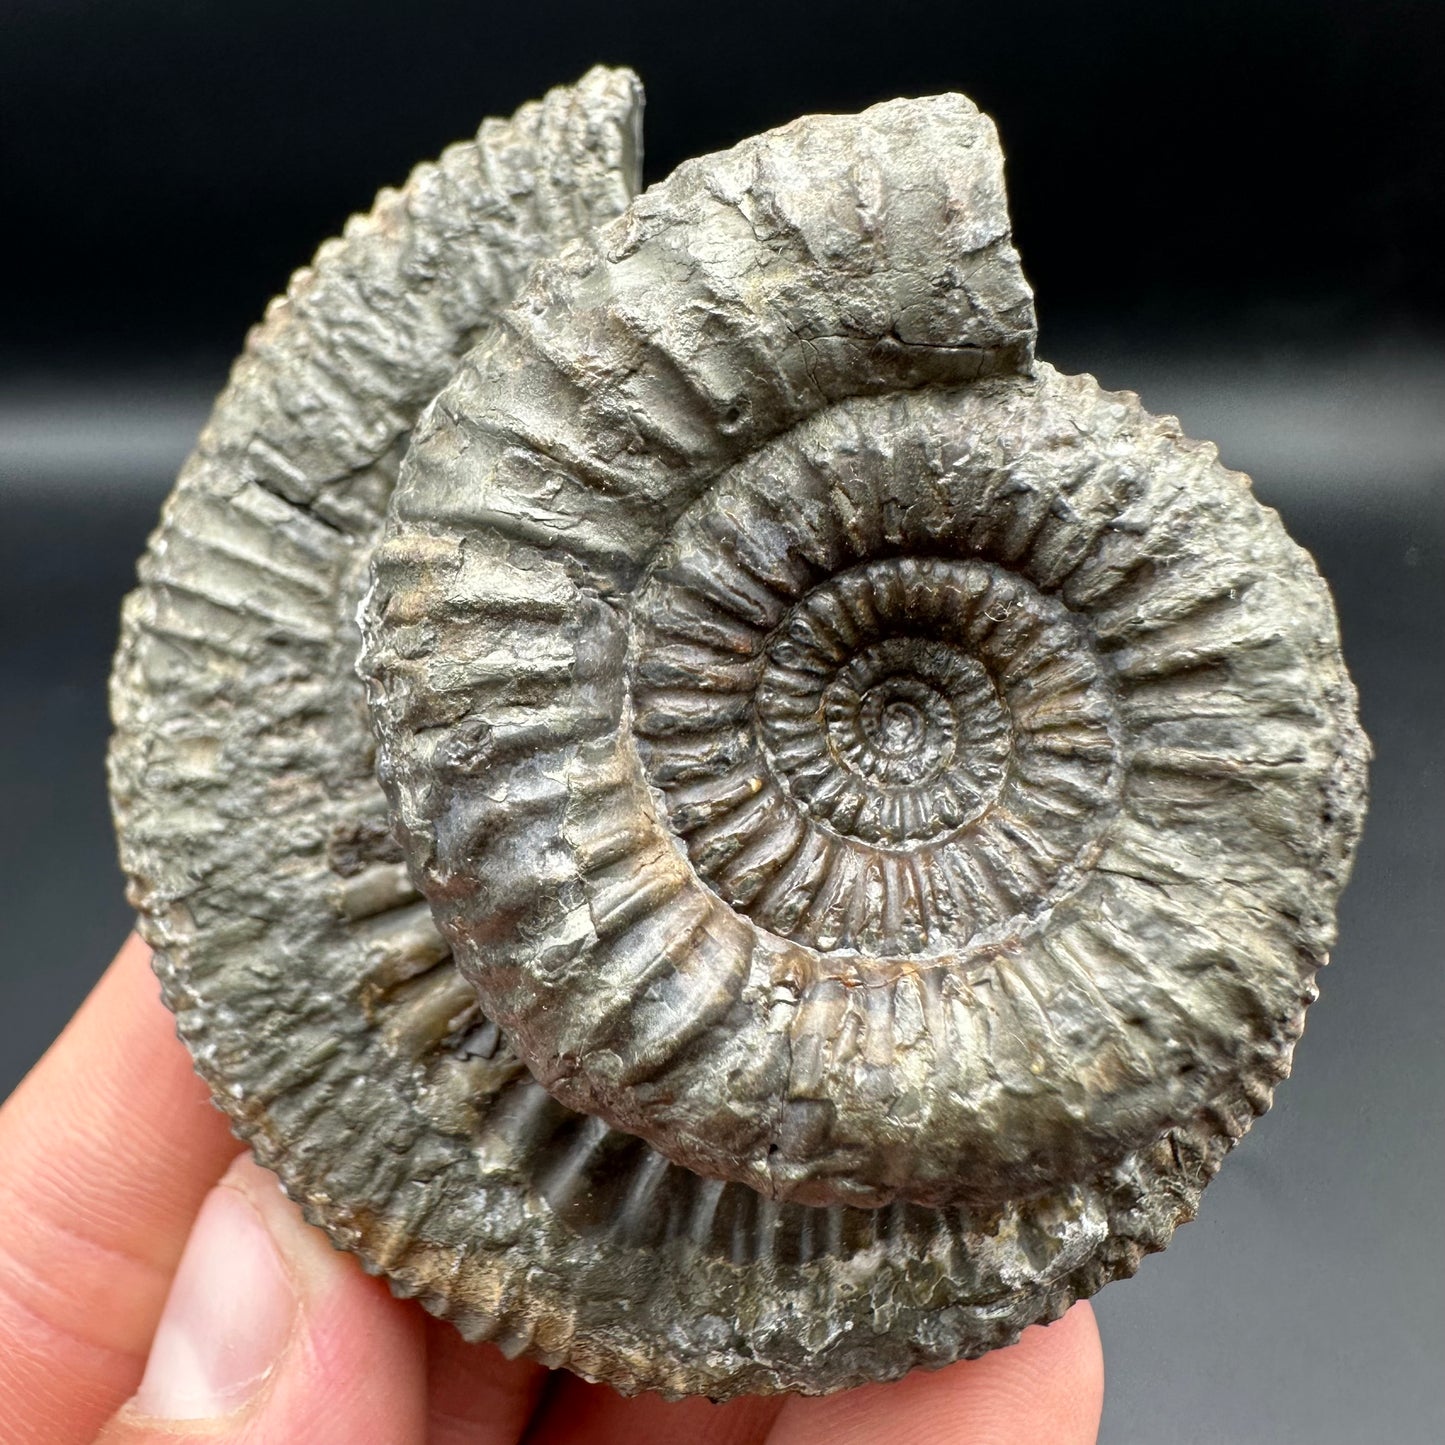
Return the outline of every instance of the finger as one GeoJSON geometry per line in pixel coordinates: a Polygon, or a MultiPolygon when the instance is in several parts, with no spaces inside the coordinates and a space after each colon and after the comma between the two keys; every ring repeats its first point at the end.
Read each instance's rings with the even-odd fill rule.
{"type": "Polygon", "coordinates": [[[426,1321],[428,1388],[428,1416],[427,1445],[511,1445],[523,1435],[550,1374],[543,1366],[524,1359],[509,1361],[491,1344],[468,1345],[451,1324],[429,1317],[426,1321]]]}
{"type": "Polygon", "coordinates": [[[132,938],[65,1030],[0,1111],[0,1415],[12,1439],[59,1445],[90,1440],[103,1420],[135,1389],[170,1280],[197,1208],[238,1147],[175,1035],[174,1020],[161,1003],[145,945],[132,938]]]}
{"type": "Polygon", "coordinates": [[[1102,1403],[1103,1362],[1094,1315],[1087,1303],[1079,1303],[1053,1325],[1031,1327],[1014,1346],[934,1372],[917,1372],[894,1384],[870,1386],[818,1399],[793,1398],[785,1405],[767,1439],[768,1445],[979,1445],[1013,1445],[1045,1441],[1052,1445],[1095,1445],[1102,1403]]]}
{"type": "Polygon", "coordinates": [[[669,1403],[653,1393],[626,1399],[608,1386],[588,1384],[572,1376],[560,1381],[527,1439],[528,1445],[641,1445],[645,1442],[684,1442],[688,1445],[752,1445],[767,1438],[769,1427],[783,1405],[780,1397],[742,1397],[719,1405],[698,1397],[669,1403]]]}
{"type": "Polygon", "coordinates": [[[366,1277],[355,1260],[335,1250],[282,1194],[275,1178],[244,1155],[206,1197],[171,1287],[138,1393],[101,1432],[96,1445],[283,1445],[426,1445],[426,1365],[423,1323],[418,1311],[392,1298],[382,1283],[366,1277]]]}

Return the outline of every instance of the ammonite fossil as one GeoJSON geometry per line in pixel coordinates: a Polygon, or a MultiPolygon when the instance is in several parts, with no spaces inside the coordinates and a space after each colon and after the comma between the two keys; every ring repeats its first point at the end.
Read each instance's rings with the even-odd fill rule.
{"type": "Polygon", "coordinates": [[[635,198],[640,92],[629,73],[598,70],[426,165],[323,248],[254,332],[171,499],[127,606],[114,686],[113,788],[125,866],[182,1037],[237,1129],[334,1241],[464,1332],[634,1391],[827,1391],[1005,1344],[1161,1249],[1288,1068],[1362,818],[1366,750],[1325,584],[1242,477],[1136,401],[1035,361],[1032,301],[1012,245],[994,127],[959,95],[808,118],[693,163],[635,198]]]}

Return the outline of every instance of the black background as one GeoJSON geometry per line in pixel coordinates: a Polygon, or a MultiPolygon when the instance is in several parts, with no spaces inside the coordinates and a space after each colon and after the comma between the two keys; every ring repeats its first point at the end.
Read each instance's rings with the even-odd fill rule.
{"type": "Polygon", "coordinates": [[[1374,807],[1322,996],[1277,1107],[1247,1139],[1167,1255],[1098,1301],[1111,1373],[1103,1440],[1431,1444],[1445,1437],[1442,1359],[1442,928],[1445,509],[1445,308],[1441,284],[1445,7],[1435,3],[1066,3],[757,5],[392,3],[6,0],[0,10],[0,231],[6,286],[0,320],[0,871],[9,894],[0,982],[0,1090],[16,1082],[87,989],[127,924],[103,797],[104,681],[118,604],[156,509],[247,326],[322,238],[423,157],[599,60],[634,65],[648,88],[646,177],[807,110],[851,110],[892,95],[963,89],[997,119],[1007,152],[1015,236],[1039,298],[1041,354],[1067,370],[1090,370],[1213,439],[1318,558],[1339,599],[1344,643],[1377,751],[1374,807]]]}
{"type": "Polygon", "coordinates": [[[598,61],[633,65],[649,89],[647,177],[808,110],[851,110],[891,96],[962,88],[995,117],[1006,142],[1015,226],[1048,324],[1101,324],[1168,336],[1250,337],[1340,346],[1445,320],[1438,257],[1442,226],[1442,27],[1434,0],[1215,0],[1211,3],[831,3],[577,4],[340,0],[130,0],[120,6],[62,0],[5,0],[0,71],[0,140],[14,296],[7,308],[5,347],[12,360],[75,362],[210,349],[240,334],[314,241],[329,234],[377,188],[476,126],[479,109],[498,115],[598,61]]]}

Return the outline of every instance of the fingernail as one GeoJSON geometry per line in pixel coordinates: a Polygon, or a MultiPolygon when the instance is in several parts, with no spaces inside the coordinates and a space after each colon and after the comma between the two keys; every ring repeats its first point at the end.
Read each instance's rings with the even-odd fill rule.
{"type": "Polygon", "coordinates": [[[294,1288],[260,1215],[239,1189],[222,1184],[209,1193],[192,1229],[155,1335],[143,1379],[130,1408],[150,1417],[174,1420],[210,1419],[234,1413],[258,1393],[280,1358],[292,1328],[297,1306],[294,1288]]]}

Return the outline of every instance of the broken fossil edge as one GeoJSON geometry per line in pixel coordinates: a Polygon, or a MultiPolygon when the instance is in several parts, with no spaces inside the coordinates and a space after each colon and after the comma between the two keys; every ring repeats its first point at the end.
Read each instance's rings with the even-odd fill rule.
{"type": "MultiPolygon", "coordinates": [[[[1098,449],[1098,468],[1158,464],[1180,484],[1211,486],[1250,527],[1265,571],[1281,567],[1316,650],[1293,676],[1320,705],[1339,754],[1313,781],[1334,816],[1320,833],[1311,956],[1299,962],[1293,1005],[1271,1024],[1244,1078],[1087,1178],[1001,1206],[793,1204],[686,1169],[637,1136],[565,1107],[533,1080],[459,973],[399,853],[374,765],[354,621],[411,427],[472,346],[492,333],[537,263],[621,216],[635,191],[641,91],[627,72],[597,70],[426,165],[320,251],[254,332],[165,510],[126,610],[113,684],[112,790],[124,865],[178,1030],[235,1128],[332,1240],[466,1334],[635,1392],[829,1391],[985,1352],[1135,1268],[1145,1252],[1162,1248],[1285,1070],[1360,821],[1365,754],[1323,584],[1239,478],[1128,397],[1020,360],[1016,376],[955,393],[964,412],[1000,395],[1016,428],[996,444],[1001,478],[1025,481],[1040,418],[1063,419],[1098,449]]],[[[979,172],[1002,175],[992,128],[976,118],[979,172]]],[[[645,197],[625,226],[667,227],[645,197]]],[[[770,140],[746,143],[765,164],[770,140]]],[[[546,279],[528,294],[545,305],[546,279]]]]}

